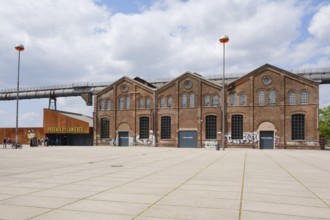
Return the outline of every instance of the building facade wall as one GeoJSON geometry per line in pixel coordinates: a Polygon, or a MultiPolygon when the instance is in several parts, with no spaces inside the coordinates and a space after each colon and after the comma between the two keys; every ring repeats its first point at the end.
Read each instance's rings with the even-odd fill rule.
{"type": "MultiPolygon", "coordinates": [[[[128,145],[164,146],[183,147],[183,140],[181,134],[189,132],[193,134],[192,138],[197,147],[214,147],[221,142],[221,117],[223,108],[221,104],[222,96],[222,87],[194,73],[187,72],[157,89],[128,78],[124,77],[95,96],[94,105],[95,120],[94,125],[94,144],[99,145],[120,145],[120,132],[128,132],[128,145]],[[102,118],[109,118],[109,134],[101,137],[102,130],[101,122],[102,118]],[[120,106],[121,97],[129,97],[130,104],[129,109],[120,106]],[[99,105],[106,100],[111,100],[111,108],[107,109],[99,105]],[[146,126],[141,133],[141,123],[146,123],[145,119],[149,123],[148,127],[149,131],[146,138],[146,126]],[[146,97],[151,101],[146,108],[146,97]],[[140,99],[145,101],[141,107],[140,99]]],[[[266,145],[272,149],[293,148],[305,148],[318,149],[318,117],[319,89],[318,84],[270,65],[266,64],[226,86],[226,143],[228,147],[242,147],[263,149],[266,145]],[[297,140],[292,138],[292,129],[300,135],[297,140]],[[292,94],[295,94],[296,102],[291,104],[292,94]],[[295,128],[292,127],[293,120],[295,128]]]]}

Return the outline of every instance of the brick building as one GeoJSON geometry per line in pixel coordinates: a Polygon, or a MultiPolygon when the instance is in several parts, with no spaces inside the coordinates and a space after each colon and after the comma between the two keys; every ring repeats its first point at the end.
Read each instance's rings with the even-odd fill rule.
{"type": "MultiPolygon", "coordinates": [[[[195,73],[187,72],[162,86],[157,88],[153,85],[139,78],[131,79],[127,77],[123,77],[96,95],[94,102],[94,144],[101,145],[131,146],[136,145],[186,147],[212,147],[221,142],[222,87],[216,83],[206,79],[195,73]]],[[[226,86],[226,100],[227,106],[226,123],[226,142],[228,147],[244,147],[264,149],[297,148],[306,148],[319,149],[318,136],[318,122],[319,88],[317,83],[270,65],[266,64],[231,83],[226,86]]]]}

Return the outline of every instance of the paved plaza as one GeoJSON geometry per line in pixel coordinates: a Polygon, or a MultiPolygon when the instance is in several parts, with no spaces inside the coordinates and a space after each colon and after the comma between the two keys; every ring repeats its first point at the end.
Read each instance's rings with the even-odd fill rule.
{"type": "Polygon", "coordinates": [[[243,220],[270,219],[292,220],[330,219],[330,151],[290,150],[275,150],[229,149],[225,151],[218,151],[211,149],[193,149],[130,147],[41,147],[33,148],[25,147],[21,149],[0,149],[0,219],[64,220],[69,219],[97,220],[101,219],[114,220],[172,220],[176,219],[195,220],[219,220],[224,219],[243,220]]]}

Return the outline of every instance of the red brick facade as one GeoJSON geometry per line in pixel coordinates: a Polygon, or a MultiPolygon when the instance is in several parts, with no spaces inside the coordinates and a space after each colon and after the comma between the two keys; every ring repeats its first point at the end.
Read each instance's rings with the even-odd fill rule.
{"type": "MultiPolygon", "coordinates": [[[[143,145],[152,146],[195,147],[215,147],[216,143],[221,143],[222,87],[197,74],[187,72],[159,88],[155,87],[141,79],[137,80],[123,77],[98,94],[94,99],[95,116],[94,125],[94,145],[143,145]]],[[[319,149],[318,136],[318,122],[319,88],[317,83],[270,65],[266,64],[226,86],[227,113],[226,118],[226,142],[228,147],[269,148],[273,149],[290,148],[304,148],[319,149]]]]}

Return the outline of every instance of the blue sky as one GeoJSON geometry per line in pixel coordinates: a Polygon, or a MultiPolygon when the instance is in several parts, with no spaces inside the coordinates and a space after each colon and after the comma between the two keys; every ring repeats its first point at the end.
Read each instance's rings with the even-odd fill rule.
{"type": "MultiPolygon", "coordinates": [[[[247,73],[267,63],[289,70],[295,69],[330,68],[330,1],[294,0],[220,0],[76,0],[37,1],[32,0],[0,0],[0,25],[2,29],[0,36],[0,89],[15,88],[17,72],[17,52],[13,47],[18,43],[23,43],[26,49],[22,54],[20,87],[33,87],[83,82],[91,82],[114,81],[123,76],[133,77],[138,76],[148,80],[176,77],[186,71],[196,72],[202,75],[216,75],[220,73],[222,52],[218,40],[221,35],[226,34],[231,38],[226,48],[226,69],[227,74],[247,73]]],[[[48,99],[20,101],[19,125],[25,127],[42,126],[42,110],[48,107],[48,99]]],[[[58,109],[92,115],[93,107],[87,107],[81,97],[58,99],[58,109]]],[[[15,127],[15,101],[0,101],[0,127],[15,127]]],[[[320,85],[320,107],[330,105],[330,85],[320,85]]]]}

